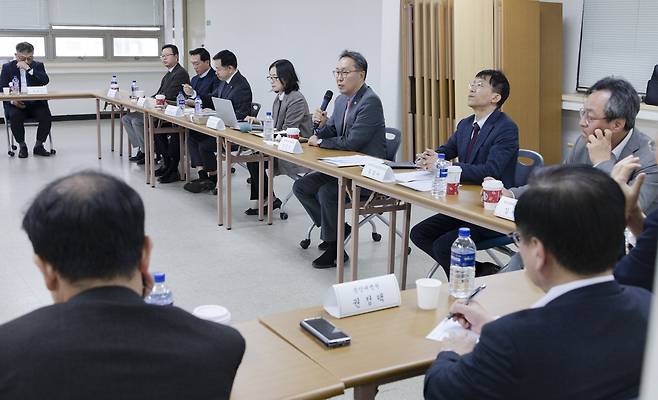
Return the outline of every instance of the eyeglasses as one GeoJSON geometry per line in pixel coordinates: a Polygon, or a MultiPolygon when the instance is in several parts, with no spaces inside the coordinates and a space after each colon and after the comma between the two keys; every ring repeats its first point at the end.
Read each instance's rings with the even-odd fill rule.
{"type": "Polygon", "coordinates": [[[519,246],[521,242],[521,235],[516,230],[508,235],[509,239],[510,237],[516,245],[519,246]]]}
{"type": "Polygon", "coordinates": [[[276,76],[268,75],[270,76],[266,76],[266,79],[271,83],[275,82],[273,81],[278,81],[280,77],[276,76]]]}
{"type": "Polygon", "coordinates": [[[651,152],[656,152],[656,144],[655,140],[649,140],[648,145],[649,148],[651,152]]]}
{"type": "Polygon", "coordinates": [[[468,82],[468,89],[473,91],[478,92],[483,88],[487,86],[486,82],[473,80],[468,82]]]}
{"type": "Polygon", "coordinates": [[[588,111],[583,108],[582,107],[579,111],[580,119],[584,121],[587,126],[593,121],[598,120],[604,120],[607,118],[603,117],[604,118],[599,118],[593,117],[589,115],[588,111]]]}
{"type": "Polygon", "coordinates": [[[170,54],[163,54],[159,57],[162,59],[166,58],[170,56],[171,56],[175,55],[172,53],[170,54]]]}
{"type": "Polygon", "coordinates": [[[359,70],[343,71],[337,70],[333,70],[332,73],[333,75],[336,79],[341,78],[346,78],[347,76],[348,75],[353,72],[360,72],[359,70]]]}

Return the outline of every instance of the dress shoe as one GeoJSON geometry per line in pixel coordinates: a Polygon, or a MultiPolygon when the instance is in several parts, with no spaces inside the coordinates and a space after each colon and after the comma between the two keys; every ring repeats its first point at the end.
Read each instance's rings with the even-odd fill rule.
{"type": "Polygon", "coordinates": [[[43,145],[36,145],[33,149],[33,154],[45,157],[49,157],[51,155],[50,152],[45,149],[43,145]]]}
{"type": "Polygon", "coordinates": [[[143,152],[139,151],[138,151],[136,155],[131,157],[129,157],[129,161],[135,162],[140,160],[144,160],[145,159],[145,155],[143,152]]]}
{"type": "Polygon", "coordinates": [[[158,182],[163,184],[176,182],[181,180],[177,169],[172,170],[166,174],[158,178],[158,182]]]}
{"type": "Polygon", "coordinates": [[[27,158],[28,156],[28,149],[27,147],[24,143],[20,145],[20,148],[18,156],[20,158],[27,158]]]}
{"type": "Polygon", "coordinates": [[[216,182],[210,179],[198,179],[185,184],[183,188],[187,191],[194,193],[199,193],[212,190],[216,186],[216,182]]]}
{"type": "Polygon", "coordinates": [[[494,263],[488,262],[478,262],[476,265],[476,271],[475,276],[478,277],[496,274],[496,273],[500,271],[501,267],[494,263]]]}
{"type": "MultiPolygon", "coordinates": [[[[327,249],[329,245],[329,242],[323,241],[318,245],[318,249],[322,251],[328,250],[327,249]]],[[[347,238],[351,233],[351,227],[349,224],[345,223],[344,237],[347,238]]]]}
{"type": "Polygon", "coordinates": [[[155,170],[155,175],[156,177],[160,177],[165,175],[169,172],[169,168],[166,166],[162,166],[155,170]]]}
{"type": "MultiPolygon", "coordinates": [[[[273,210],[280,209],[280,208],[282,204],[281,200],[277,198],[276,197],[273,201],[273,210]]],[[[248,215],[258,215],[258,208],[250,208],[246,210],[245,209],[245,214],[248,215]]],[[[267,214],[267,205],[265,205],[264,208],[264,214],[267,214]]]]}
{"type": "Polygon", "coordinates": [[[142,158],[136,161],[137,166],[138,165],[144,165],[145,163],[145,158],[142,158]]]}
{"type": "MultiPolygon", "coordinates": [[[[312,262],[312,266],[317,269],[323,269],[332,268],[336,267],[336,252],[337,254],[336,242],[329,242],[329,245],[327,249],[321,256],[317,258],[312,262]]],[[[343,255],[344,259],[344,263],[348,261],[349,257],[345,251],[343,255]]]]}

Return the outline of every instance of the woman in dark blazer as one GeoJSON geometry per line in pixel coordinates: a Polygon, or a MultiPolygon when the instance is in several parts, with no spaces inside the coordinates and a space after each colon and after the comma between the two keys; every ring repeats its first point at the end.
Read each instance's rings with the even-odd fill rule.
{"type": "MultiPolygon", "coordinates": [[[[276,93],[272,108],[272,118],[274,122],[274,131],[280,131],[289,128],[298,128],[302,137],[310,137],[314,131],[307,101],[299,91],[299,80],[291,62],[282,58],[272,63],[269,68],[269,74],[267,78],[270,82],[272,91],[276,93]]],[[[258,173],[258,162],[248,162],[247,166],[251,177],[251,187],[250,200],[254,201],[258,199],[259,174],[258,173]]],[[[275,174],[293,175],[299,172],[306,172],[305,168],[280,160],[275,160],[275,174]]],[[[244,211],[248,215],[258,215],[258,210],[255,206],[244,211]]],[[[253,117],[246,117],[247,121],[253,124],[263,124],[260,120],[253,117]]],[[[281,200],[275,197],[273,201],[273,209],[281,208],[281,200]]],[[[267,192],[268,179],[266,174],[264,178],[265,191],[267,192]]]]}

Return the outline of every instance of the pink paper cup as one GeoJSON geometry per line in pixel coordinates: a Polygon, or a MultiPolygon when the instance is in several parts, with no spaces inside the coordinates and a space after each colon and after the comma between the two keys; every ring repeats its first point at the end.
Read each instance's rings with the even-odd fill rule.
{"type": "Polygon", "coordinates": [[[483,182],[482,198],[485,210],[494,210],[497,204],[502,196],[503,185],[502,181],[496,180],[488,180],[483,182]]]}

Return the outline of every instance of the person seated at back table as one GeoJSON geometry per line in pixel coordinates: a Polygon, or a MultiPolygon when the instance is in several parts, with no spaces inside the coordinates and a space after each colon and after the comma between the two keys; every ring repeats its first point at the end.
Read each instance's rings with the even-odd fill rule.
{"type": "MultiPolygon", "coordinates": [[[[336,68],[333,72],[340,94],[335,101],[333,114],[327,119],[327,112],[317,109],[312,119],[318,122],[319,130],[309,138],[308,145],[328,149],[353,151],[384,159],[386,155],[385,121],[381,101],[374,91],[365,82],[367,74],[368,64],[364,56],[358,52],[346,50],[339,56],[336,68]]],[[[336,267],[337,250],[338,187],[336,178],[317,172],[311,172],[293,183],[293,191],[315,224],[321,228],[321,238],[323,242],[319,246],[325,252],[312,262],[313,268],[327,268],[336,267]]],[[[345,236],[349,235],[351,227],[346,224],[345,236]]],[[[367,196],[369,191],[364,190],[362,195],[367,196]]],[[[343,253],[344,260],[348,259],[347,253],[343,253]]]]}
{"type": "MultiPolygon", "coordinates": [[[[46,157],[51,154],[42,146],[50,133],[52,122],[52,117],[46,100],[25,101],[21,100],[15,100],[10,102],[5,102],[5,110],[10,121],[11,129],[15,139],[19,146],[18,158],[28,158],[28,150],[25,141],[25,132],[24,123],[26,118],[33,118],[37,120],[38,124],[36,141],[33,150],[33,154],[46,157]]],[[[16,77],[19,84],[18,90],[26,93],[28,86],[43,86],[49,84],[49,78],[45,70],[44,64],[33,59],[34,53],[34,46],[26,41],[16,44],[15,60],[4,64],[0,73],[0,87],[5,88],[16,77]]]]}
{"type": "Polygon", "coordinates": [[[424,394],[426,399],[520,399],[548,400],[569,399],[631,399],[638,395],[648,325],[651,294],[643,288],[621,285],[613,279],[612,270],[620,248],[611,244],[623,242],[625,221],[625,198],[619,186],[604,172],[585,165],[548,167],[540,171],[520,198],[514,211],[517,230],[513,235],[525,264],[527,277],[546,294],[530,308],[495,319],[475,300],[466,305],[461,300],[453,303],[451,310],[463,327],[480,334],[478,344],[469,336],[457,336],[444,342],[441,351],[425,376],[424,394]]]}
{"type": "MultiPolygon", "coordinates": [[[[500,109],[508,98],[510,91],[509,81],[501,71],[493,70],[484,70],[475,75],[475,79],[469,83],[468,105],[473,109],[474,114],[460,121],[455,132],[446,143],[434,151],[429,149],[419,156],[418,167],[425,170],[434,170],[438,158],[437,153],[444,153],[447,160],[459,157],[459,162],[454,163],[462,168],[461,183],[481,184],[485,177],[491,176],[503,181],[505,185],[513,184],[519,149],[519,135],[517,125],[500,109]]],[[[451,247],[456,238],[460,227],[470,227],[471,237],[476,243],[481,240],[498,237],[500,233],[442,214],[438,214],[424,220],[412,228],[410,235],[412,242],[439,263],[449,277],[451,247]]],[[[481,276],[497,272],[497,266],[492,263],[476,262],[476,275],[481,276]]]]}
{"type": "MultiPolygon", "coordinates": [[[[252,91],[247,80],[238,69],[237,59],[234,53],[228,50],[222,50],[213,56],[213,60],[217,77],[220,81],[214,92],[202,95],[203,107],[214,109],[212,97],[231,100],[237,120],[242,120],[251,113],[252,91]]],[[[193,163],[193,167],[203,167],[199,172],[199,178],[184,185],[184,189],[193,193],[199,193],[212,190],[217,185],[217,161],[215,154],[217,147],[215,137],[194,132],[188,136],[188,146],[193,163]]]]}
{"type": "MultiPolygon", "coordinates": [[[[308,138],[313,134],[313,126],[306,99],[299,90],[299,81],[293,65],[289,60],[281,59],[272,63],[269,68],[269,74],[267,78],[270,82],[272,90],[276,94],[272,108],[272,116],[275,131],[284,131],[288,128],[299,128],[301,136],[308,138]]],[[[292,176],[298,173],[308,172],[308,169],[283,160],[275,160],[275,174],[284,174],[292,176]]],[[[258,200],[259,174],[257,162],[248,162],[247,166],[251,178],[250,187],[250,201],[258,200]]],[[[282,201],[274,196],[272,209],[277,209],[281,207],[282,201]]],[[[244,211],[248,215],[258,215],[258,210],[255,206],[244,211]]],[[[263,124],[255,117],[247,116],[246,120],[253,124],[263,124]]],[[[265,194],[268,190],[268,178],[266,173],[264,179],[265,194]]]]}
{"type": "Polygon", "coordinates": [[[144,205],[135,190],[115,177],[97,172],[83,171],[58,179],[48,185],[37,195],[25,214],[23,225],[35,253],[33,258],[56,304],[41,308],[0,326],[0,398],[30,400],[143,399],[228,399],[236,372],[245,351],[245,343],[240,333],[228,326],[202,320],[175,306],[147,305],[142,298],[154,283],[148,269],[153,241],[144,232],[144,205]]]}

